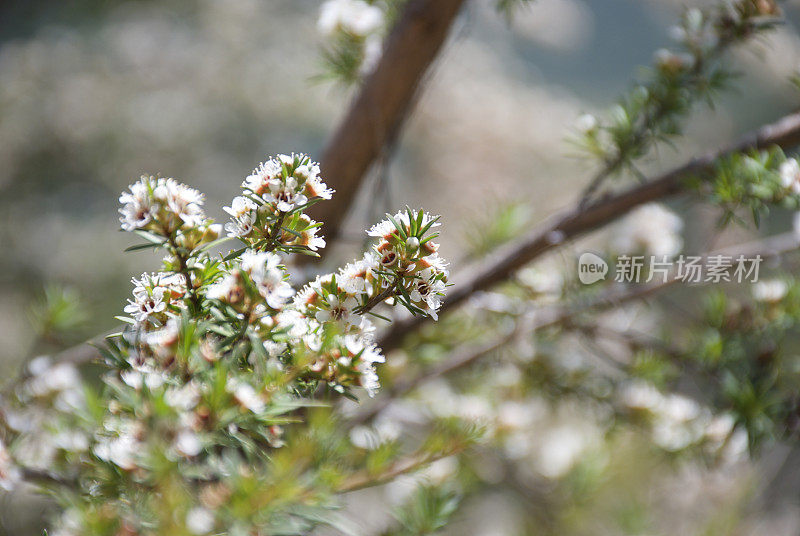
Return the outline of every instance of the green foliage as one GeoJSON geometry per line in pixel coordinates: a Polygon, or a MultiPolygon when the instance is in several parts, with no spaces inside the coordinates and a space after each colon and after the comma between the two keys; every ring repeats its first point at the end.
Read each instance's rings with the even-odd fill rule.
{"type": "Polygon", "coordinates": [[[723,53],[732,46],[741,43],[776,25],[775,12],[771,11],[772,2],[753,2],[743,0],[735,3],[735,10],[726,5],[706,10],[694,8],[688,9],[675,33],[679,35],[680,50],[672,51],[664,49],[657,52],[654,67],[647,71],[647,80],[634,86],[609,113],[606,121],[599,121],[588,115],[581,122],[579,135],[571,141],[584,153],[600,160],[603,166],[587,194],[591,194],[605,178],[627,170],[640,178],[635,162],[647,155],[658,143],[669,142],[682,133],[682,124],[695,104],[703,101],[712,106],[716,95],[728,86],[735,75],[721,61],[723,53]]]}
{"type": "Polygon", "coordinates": [[[395,510],[394,515],[400,525],[399,529],[391,532],[391,536],[424,536],[436,534],[439,530],[445,527],[459,506],[460,500],[459,494],[445,486],[420,485],[401,507],[395,510]]]}
{"type": "Polygon", "coordinates": [[[761,151],[753,151],[747,154],[735,153],[716,162],[714,173],[710,181],[695,176],[690,185],[701,192],[710,202],[719,206],[724,210],[719,223],[724,226],[731,222],[745,224],[740,215],[743,211],[751,216],[754,224],[758,226],[762,218],[769,214],[770,207],[797,210],[800,205],[800,197],[792,185],[796,181],[791,171],[783,167],[788,161],[780,148],[776,147],[761,151]]]}
{"type": "Polygon", "coordinates": [[[530,208],[524,203],[516,201],[500,205],[486,214],[477,216],[469,222],[464,234],[465,241],[467,245],[467,258],[479,258],[489,254],[492,250],[517,238],[520,234],[531,222],[530,208]]]}
{"type": "Polygon", "coordinates": [[[88,317],[87,309],[80,296],[74,288],[50,285],[45,288],[43,298],[31,307],[31,319],[41,337],[47,340],[71,338],[71,334],[83,327],[88,317]]]}
{"type": "Polygon", "coordinates": [[[531,5],[536,0],[495,0],[495,9],[504,16],[509,23],[513,21],[513,18],[520,9],[523,9],[531,5]]]}

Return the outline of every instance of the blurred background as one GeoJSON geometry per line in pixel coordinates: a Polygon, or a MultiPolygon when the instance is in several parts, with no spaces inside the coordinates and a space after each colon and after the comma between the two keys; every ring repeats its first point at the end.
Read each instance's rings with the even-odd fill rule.
{"type": "MultiPolygon", "coordinates": [[[[0,365],[6,379],[29,358],[111,329],[131,290],[130,277],[157,268],[158,258],[147,253],[122,253],[133,239],[118,232],[117,199],[121,191],[143,173],[174,177],[206,193],[207,213],[225,222],[222,208],[237,192],[241,180],[268,155],[299,150],[315,157],[354,93],[319,77],[323,69],[316,23],[320,4],[318,0],[6,0],[0,3],[0,365]],[[42,314],[44,300],[63,305],[56,316],[42,314]],[[54,322],[73,326],[68,336],[51,329],[54,322]]],[[[628,87],[656,49],[670,44],[669,31],[685,2],[674,0],[539,0],[507,22],[489,0],[474,0],[458,20],[450,42],[428,76],[419,102],[383,180],[388,181],[388,196],[373,196],[377,176],[367,182],[336,257],[351,259],[361,246],[361,231],[384,212],[410,204],[443,215],[443,254],[455,265],[482,252],[473,239],[475,221],[494,210],[522,201],[509,215],[521,228],[569,205],[591,172],[590,165],[573,157],[566,138],[579,114],[603,110],[628,87]]],[[[798,94],[787,78],[800,66],[800,2],[782,3],[788,22],[759,44],[737,52],[742,75],[738,92],[725,95],[716,110],[700,109],[689,125],[687,138],[644,169],[670,168],[684,156],[717,145],[795,108],[798,94]]],[[[724,525],[730,510],[739,512],[751,496],[753,482],[769,470],[744,464],[721,472],[666,469],[632,455],[631,443],[615,446],[627,461],[619,485],[650,490],[644,499],[659,504],[658,520],[665,534],[694,534],[712,517],[724,525]],[[677,510],[686,526],[669,527],[677,510]],[[657,490],[647,485],[657,479],[663,484],[657,490]]],[[[518,534],[514,508],[495,496],[472,512],[481,522],[453,534],[518,534]]],[[[800,512],[791,502],[784,509],[751,512],[741,534],[796,534],[800,527],[800,512]]],[[[561,456],[578,442],[585,447],[602,438],[564,428],[548,455],[561,456]]],[[[685,242],[703,244],[705,212],[692,208],[686,212],[685,242]]],[[[6,497],[0,515],[7,534],[14,534],[13,500],[6,497]]],[[[777,215],[762,232],[787,229],[789,215],[777,215]]],[[[592,518],[590,507],[572,514],[592,518]]]]}

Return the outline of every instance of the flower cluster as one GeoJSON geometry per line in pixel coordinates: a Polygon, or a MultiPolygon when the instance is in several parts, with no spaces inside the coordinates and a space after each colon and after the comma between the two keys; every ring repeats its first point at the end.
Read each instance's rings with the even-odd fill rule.
{"type": "Polygon", "coordinates": [[[200,227],[206,221],[202,206],[204,201],[203,195],[196,190],[179,183],[171,178],[159,178],[143,176],[139,181],[131,185],[128,192],[122,193],[119,200],[122,205],[119,211],[121,215],[120,221],[124,230],[133,231],[138,229],[168,234],[184,226],[192,228],[200,227]]]}
{"type": "Polygon", "coordinates": [[[735,419],[730,413],[713,414],[694,400],[678,394],[663,394],[650,384],[640,381],[633,381],[621,389],[620,402],[625,410],[635,417],[643,419],[649,424],[654,443],[666,451],[675,452],[694,446],[702,446],[713,452],[720,450],[722,455],[730,461],[735,461],[743,456],[747,448],[747,433],[742,427],[737,428],[735,419]]]}
{"type": "Polygon", "coordinates": [[[223,209],[233,218],[225,227],[229,237],[239,238],[255,250],[273,249],[279,244],[286,252],[315,251],[325,246],[325,240],[315,235],[321,225],[301,212],[317,199],[330,199],[333,193],[319,177],[319,166],[306,155],[293,153],[272,158],[261,164],[242,184],[244,195],[234,198],[230,206],[223,209]]]}
{"type": "MultiPolygon", "coordinates": [[[[4,410],[5,424],[13,441],[0,444],[0,487],[9,488],[21,479],[22,468],[48,472],[56,482],[79,474],[86,478],[70,498],[63,531],[65,535],[84,534],[111,511],[108,534],[138,534],[157,517],[164,531],[172,533],[175,518],[184,520],[177,534],[228,531],[243,518],[238,512],[224,510],[222,502],[209,499],[209,495],[229,496],[240,485],[241,475],[256,468],[260,480],[239,490],[273,489],[278,476],[272,476],[271,452],[291,440],[292,429],[287,424],[304,420],[298,412],[322,388],[354,398],[360,388],[371,396],[380,387],[375,365],[386,360],[374,340],[375,327],[366,316],[385,302],[403,305],[414,313],[436,317],[447,279],[446,263],[436,254],[437,218],[408,208],[367,231],[378,240],[362,258],[295,291],[291,285],[282,254],[313,253],[326,244],[316,233],[320,226],[303,213],[314,201],[331,198],[332,192],[320,178],[319,166],[304,154],[290,154],[268,159],[242,182],[243,193],[224,209],[231,215],[227,238],[220,238],[220,226],[204,216],[202,194],[172,179],[144,177],[121,195],[121,225],[146,241],[129,249],[156,248],[166,252],[161,270],[132,279],[133,295],[124,308],[126,329],[110,337],[102,352],[109,367],[101,394],[85,390],[74,366],[32,362],[31,377],[18,388],[19,408],[4,410]],[[184,478],[193,490],[159,519],[157,502],[131,503],[119,499],[122,491],[144,485],[152,496],[176,496],[167,490],[172,478],[184,478]],[[245,247],[223,255],[212,251],[226,240],[244,241],[245,247]],[[49,414],[40,407],[46,401],[60,411],[49,414]]],[[[253,527],[269,526],[269,520],[258,516],[261,509],[254,501],[253,527]]]]}

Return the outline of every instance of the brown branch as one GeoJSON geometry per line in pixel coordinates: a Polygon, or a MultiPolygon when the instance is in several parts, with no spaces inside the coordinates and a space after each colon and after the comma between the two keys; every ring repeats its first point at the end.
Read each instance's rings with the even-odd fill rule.
{"type": "Polygon", "coordinates": [[[365,81],[359,93],[331,137],[322,155],[320,167],[328,185],[336,190],[334,201],[315,205],[309,214],[318,221],[324,222],[326,239],[331,242],[339,236],[342,224],[355,197],[363,178],[386,145],[394,138],[410,110],[413,98],[427,69],[437,56],[462,5],[465,0],[409,0],[385,43],[382,56],[374,70],[365,81]]]}
{"type": "MultiPolygon", "coordinates": [[[[635,207],[686,191],[685,180],[690,177],[708,175],[718,159],[738,152],[776,145],[785,148],[800,144],[800,112],[786,116],[747,135],[737,142],[725,148],[709,152],[659,176],[651,181],[617,194],[607,196],[584,208],[577,207],[547,222],[520,240],[493,254],[491,259],[454,280],[454,285],[444,301],[441,312],[459,305],[477,291],[484,290],[511,277],[515,272],[533,260],[558,247],[565,242],[597,229],[617,219],[635,207]]],[[[408,319],[396,321],[382,336],[379,344],[385,350],[397,347],[405,336],[425,321],[425,317],[413,317],[408,319]]]]}
{"type": "MultiPolygon", "coordinates": [[[[512,342],[522,333],[532,333],[539,330],[569,322],[576,315],[586,311],[601,311],[627,303],[646,298],[682,282],[672,273],[665,281],[646,284],[630,288],[610,288],[596,298],[565,305],[546,306],[532,311],[532,321],[523,326],[518,325],[512,330],[476,348],[473,344],[467,344],[452,354],[445,360],[421,371],[416,375],[399,381],[384,391],[384,394],[348,421],[353,424],[361,424],[369,421],[389,405],[394,399],[404,396],[426,381],[463,369],[512,342]]],[[[788,252],[795,251],[800,247],[800,239],[792,232],[774,236],[769,238],[714,251],[702,256],[704,258],[719,255],[731,256],[740,255],[747,257],[761,256],[763,260],[777,257],[788,252]]]]}

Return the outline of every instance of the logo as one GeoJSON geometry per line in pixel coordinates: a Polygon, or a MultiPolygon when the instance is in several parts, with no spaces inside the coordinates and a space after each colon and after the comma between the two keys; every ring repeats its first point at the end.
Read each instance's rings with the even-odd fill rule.
{"type": "Polygon", "coordinates": [[[578,260],[578,275],[580,282],[586,285],[592,284],[605,278],[609,269],[607,262],[599,256],[590,252],[586,252],[581,254],[578,260]]]}

